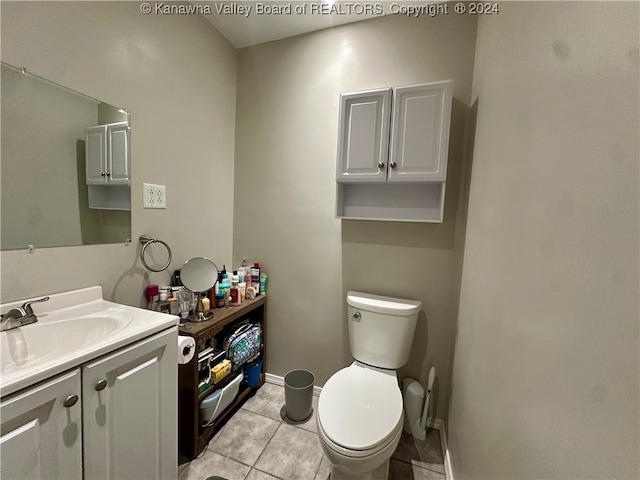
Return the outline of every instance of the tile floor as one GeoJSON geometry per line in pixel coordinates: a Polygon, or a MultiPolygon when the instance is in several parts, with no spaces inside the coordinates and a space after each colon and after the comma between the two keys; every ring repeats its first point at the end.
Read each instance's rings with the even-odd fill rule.
{"type": "MultiPolygon", "coordinates": [[[[330,475],[330,465],[323,453],[318,439],[315,415],[318,398],[313,396],[314,413],[306,423],[293,426],[281,420],[280,411],[284,404],[284,388],[270,383],[265,383],[253,397],[249,398],[237,412],[211,440],[205,449],[196,459],[178,466],[179,480],[205,480],[212,475],[231,480],[328,480],[330,475]]],[[[411,436],[403,433],[400,443],[390,462],[390,480],[429,480],[446,478],[439,434],[438,430],[428,430],[426,441],[417,441],[411,436]]]]}

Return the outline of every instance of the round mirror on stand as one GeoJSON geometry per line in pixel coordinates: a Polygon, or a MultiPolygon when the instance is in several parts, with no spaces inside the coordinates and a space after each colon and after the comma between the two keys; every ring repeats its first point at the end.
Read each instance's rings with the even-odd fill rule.
{"type": "Polygon", "coordinates": [[[189,317],[189,321],[195,322],[199,322],[211,319],[213,316],[213,312],[206,312],[205,314],[200,293],[207,292],[214,287],[218,280],[218,270],[216,265],[210,260],[204,257],[195,257],[185,262],[180,272],[180,280],[183,286],[188,290],[196,294],[197,298],[195,313],[189,317]]]}

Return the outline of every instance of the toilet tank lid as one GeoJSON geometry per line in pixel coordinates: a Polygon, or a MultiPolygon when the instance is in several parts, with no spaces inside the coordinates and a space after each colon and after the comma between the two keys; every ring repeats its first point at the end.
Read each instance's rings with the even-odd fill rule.
{"type": "Polygon", "coordinates": [[[412,300],[383,296],[373,294],[350,291],[347,294],[347,301],[348,305],[368,311],[377,313],[395,315],[405,316],[417,314],[421,309],[421,302],[412,300]]]}

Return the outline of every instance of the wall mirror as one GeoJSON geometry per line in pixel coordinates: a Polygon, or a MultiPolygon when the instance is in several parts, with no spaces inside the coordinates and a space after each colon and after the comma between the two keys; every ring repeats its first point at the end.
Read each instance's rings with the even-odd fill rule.
{"type": "Polygon", "coordinates": [[[99,244],[127,242],[131,237],[130,186],[130,116],[127,110],[112,106],[32,74],[25,69],[1,63],[1,165],[0,176],[1,212],[0,248],[4,250],[99,244]]]}

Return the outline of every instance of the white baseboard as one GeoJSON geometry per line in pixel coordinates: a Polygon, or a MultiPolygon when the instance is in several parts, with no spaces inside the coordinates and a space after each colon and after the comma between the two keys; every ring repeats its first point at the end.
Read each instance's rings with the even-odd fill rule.
{"type": "MultiPolygon", "coordinates": [[[[284,387],[284,377],[268,373],[265,373],[265,381],[269,383],[284,387]]],[[[315,386],[313,388],[313,395],[315,396],[319,396],[322,389],[321,387],[315,386]]]]}
{"type": "Polygon", "coordinates": [[[444,461],[446,480],[454,480],[453,474],[451,466],[451,461],[449,453],[447,439],[447,435],[445,429],[443,422],[440,431],[441,445],[442,451],[444,455],[444,461]]]}

